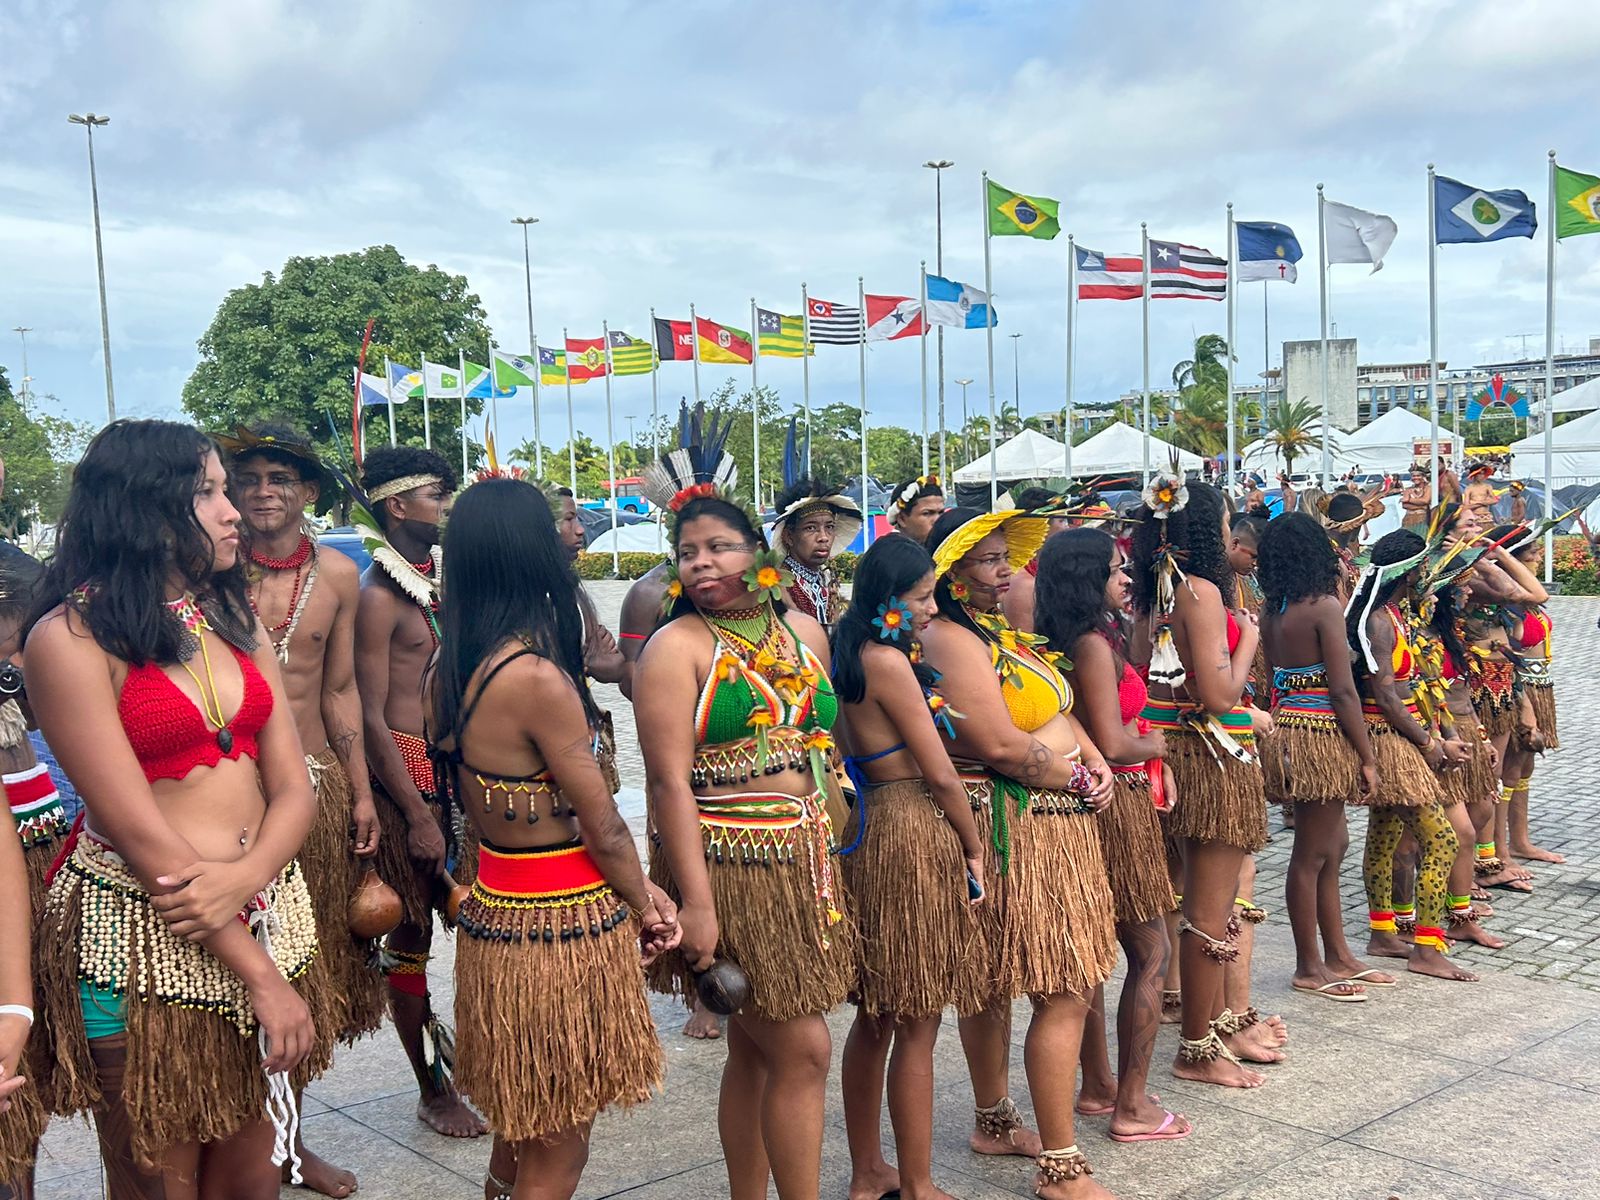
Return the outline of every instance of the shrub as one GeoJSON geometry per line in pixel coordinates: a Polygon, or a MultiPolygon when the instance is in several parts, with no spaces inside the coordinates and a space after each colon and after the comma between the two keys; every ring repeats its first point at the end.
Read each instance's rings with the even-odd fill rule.
{"type": "Polygon", "coordinates": [[[1554,539],[1554,579],[1560,586],[1561,593],[1568,595],[1600,595],[1600,575],[1592,548],[1585,537],[1567,536],[1554,539]]]}
{"type": "Polygon", "coordinates": [[[579,577],[585,580],[597,580],[613,578],[628,580],[640,578],[664,560],[665,556],[654,552],[623,552],[618,555],[618,573],[613,577],[612,568],[612,556],[608,553],[585,553],[580,553],[577,566],[579,577]]]}

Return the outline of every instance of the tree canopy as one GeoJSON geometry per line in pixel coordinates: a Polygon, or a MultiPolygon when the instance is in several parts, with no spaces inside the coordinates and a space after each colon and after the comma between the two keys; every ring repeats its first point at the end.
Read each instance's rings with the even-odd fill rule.
{"type": "Polygon", "coordinates": [[[4,368],[0,366],[0,454],[4,463],[4,479],[0,494],[0,534],[10,541],[30,532],[37,525],[54,525],[59,518],[69,489],[73,467],[93,434],[89,426],[69,420],[48,410],[57,406],[55,396],[35,396],[32,411],[26,410],[13,391],[4,368]]]}
{"type": "MultiPolygon", "coordinates": [[[[392,245],[337,255],[290,258],[279,273],[228,292],[198,346],[200,360],[183,389],[183,408],[203,428],[214,431],[267,418],[299,426],[327,452],[338,448],[337,459],[348,463],[353,381],[367,320],[376,319],[366,364],[369,373],[382,376],[385,356],[417,368],[423,359],[455,366],[461,353],[476,362],[486,362],[490,337],[483,308],[464,276],[408,263],[392,245]]],[[[447,400],[431,403],[433,446],[453,462],[460,459],[459,403],[447,400]]],[[[423,445],[424,423],[421,400],[412,400],[395,408],[399,441],[423,445]]],[[[367,410],[367,443],[374,446],[387,440],[387,409],[367,410]]],[[[467,400],[469,421],[483,409],[482,400],[467,400]]]]}

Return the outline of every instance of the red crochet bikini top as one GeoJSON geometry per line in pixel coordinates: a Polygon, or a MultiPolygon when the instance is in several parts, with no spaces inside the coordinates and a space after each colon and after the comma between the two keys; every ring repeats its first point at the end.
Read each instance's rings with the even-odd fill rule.
{"type": "Polygon", "coordinates": [[[1118,695],[1121,721],[1125,725],[1140,715],[1146,704],[1148,697],[1148,689],[1144,679],[1140,675],[1130,664],[1124,663],[1122,676],[1118,686],[1118,695]]]}
{"type": "Polygon", "coordinates": [[[119,699],[118,713],[126,735],[148,781],[183,778],[197,766],[215,767],[223,758],[258,757],[257,737],[273,711],[273,697],[268,684],[250,657],[230,645],[243,677],[243,699],[227,725],[233,743],[226,753],[219,744],[216,730],[211,728],[198,708],[157,664],[130,665],[119,699]]]}

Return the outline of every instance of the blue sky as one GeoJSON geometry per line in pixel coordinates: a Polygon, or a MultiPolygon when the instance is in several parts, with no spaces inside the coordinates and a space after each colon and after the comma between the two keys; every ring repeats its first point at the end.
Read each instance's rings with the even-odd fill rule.
{"type": "MultiPolygon", "coordinates": [[[[956,160],[945,176],[945,274],[983,286],[979,170],[1016,189],[1060,198],[1063,228],[1098,251],[1137,251],[1140,220],[1158,237],[1224,249],[1224,211],[1293,225],[1314,261],[1316,182],[1334,199],[1391,214],[1401,230],[1383,272],[1333,268],[1332,317],[1366,362],[1423,359],[1427,350],[1425,164],[1484,188],[1522,187],[1545,209],[1545,151],[1600,174],[1591,67],[1600,55],[1600,6],[1589,3],[1396,2],[1371,4],[1113,3],[518,4],[271,0],[122,3],[14,0],[0,15],[0,364],[20,376],[15,325],[30,325],[30,374],[74,416],[96,420],[104,401],[84,137],[64,116],[92,109],[113,117],[97,139],[118,406],[124,414],[173,415],[200,336],[226,291],[278,269],[286,257],[393,243],[410,259],[466,274],[503,345],[526,342],[520,233],[508,219],[533,214],[534,300],[541,341],[600,333],[601,320],[642,335],[651,305],[664,317],[701,313],[744,327],[751,303],[797,312],[802,280],[821,298],[852,302],[859,273],[870,291],[915,294],[919,258],[934,259],[932,156],[956,160]]],[[[1440,250],[1441,355],[1456,365],[1542,345],[1544,242],[1539,238],[1440,250]]],[[[1066,236],[1048,244],[1012,238],[994,242],[998,392],[1010,398],[1012,333],[1019,331],[1023,412],[1058,409],[1063,401],[1066,236]]],[[[1079,307],[1078,399],[1109,399],[1140,383],[1139,305],[1098,301],[1079,307]]],[[[1573,348],[1600,334],[1600,236],[1559,246],[1557,337],[1573,348]]],[[[918,349],[898,342],[869,351],[870,404],[877,422],[918,423],[918,349]]],[[[1152,373],[1159,384],[1198,333],[1224,330],[1223,305],[1171,302],[1153,306],[1152,373]]],[[[1272,291],[1272,340],[1317,336],[1315,269],[1272,291]]],[[[856,401],[856,351],[823,346],[812,366],[812,402],[856,401]]],[[[973,377],[972,404],[984,404],[983,334],[947,335],[947,378],[973,377]]],[[[1261,284],[1240,293],[1241,379],[1262,364],[1261,284]]],[[[799,406],[799,363],[767,359],[762,376],[799,406]]],[[[618,381],[618,414],[648,412],[648,379],[618,381]]],[[[579,426],[603,430],[602,390],[579,389],[579,426]]],[[[691,389],[688,366],[665,367],[664,399],[691,389]]],[[[530,426],[502,410],[502,427],[521,438],[530,426]]],[[[564,425],[564,408],[552,402],[546,430],[564,425]]]]}

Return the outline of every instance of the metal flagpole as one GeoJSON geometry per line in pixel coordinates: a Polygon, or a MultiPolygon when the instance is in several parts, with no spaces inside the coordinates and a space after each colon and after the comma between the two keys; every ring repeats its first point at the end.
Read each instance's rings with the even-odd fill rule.
{"type": "MultiPolygon", "coordinates": [[[[1556,516],[1552,487],[1554,406],[1554,284],[1558,219],[1556,210],[1557,168],[1555,150],[1548,151],[1547,260],[1545,386],[1544,421],[1544,459],[1545,505],[1547,518],[1556,516]]],[[[1553,529],[1546,529],[1544,552],[1544,579],[1547,584],[1553,581],[1553,529]]]]}
{"type": "Polygon", "coordinates": [[[1235,353],[1236,325],[1236,310],[1235,293],[1237,284],[1236,269],[1237,251],[1235,225],[1232,202],[1227,203],[1227,268],[1226,295],[1227,347],[1226,462],[1222,477],[1225,494],[1232,495],[1236,446],[1235,353]]]}
{"type": "Polygon", "coordinates": [[[809,301],[806,282],[801,283],[802,302],[802,327],[804,352],[802,356],[803,404],[807,437],[805,442],[806,450],[805,471],[809,477],[811,469],[811,413],[809,387],[809,360],[812,350],[809,332],[809,301]]]}
{"type": "Polygon", "coordinates": [[[699,365],[700,357],[698,347],[699,339],[695,307],[692,301],[689,306],[690,316],[690,334],[692,354],[694,394],[698,405],[701,398],[699,365]]]}
{"type": "Polygon", "coordinates": [[[751,396],[752,418],[752,442],[753,490],[758,516],[763,510],[761,491],[758,362],[760,333],[756,300],[753,296],[750,301],[751,315],[751,353],[752,383],[751,396]]]}
{"type": "MultiPolygon", "coordinates": [[[[391,363],[389,357],[385,354],[385,372],[387,407],[390,441],[391,446],[396,445],[396,425],[394,405],[391,363]]],[[[423,376],[426,380],[426,368],[424,358],[423,376]]],[[[424,384],[424,394],[426,389],[424,384]]]]}
{"type": "Polygon", "coordinates": [[[1142,359],[1143,365],[1142,384],[1143,482],[1148,483],[1151,473],[1151,418],[1149,310],[1150,273],[1149,244],[1147,224],[1141,222],[1141,246],[1142,282],[1141,289],[1142,311],[1142,359]]]}
{"type": "Polygon", "coordinates": [[[1260,418],[1264,425],[1268,415],[1268,396],[1270,377],[1270,324],[1269,320],[1268,281],[1263,279],[1263,332],[1264,336],[1263,355],[1264,369],[1262,377],[1262,396],[1260,418]]]}
{"type": "Polygon", "coordinates": [[[1440,471],[1438,345],[1437,315],[1436,226],[1436,187],[1434,163],[1428,165],[1428,260],[1430,360],[1429,366],[1430,460],[1430,498],[1433,505],[1439,504],[1440,471]]]}
{"type": "Polygon", "coordinates": [[[423,410],[425,447],[432,450],[431,437],[431,420],[429,391],[427,377],[426,360],[424,356],[424,363],[422,372],[423,380],[423,410]]]}
{"type": "Polygon", "coordinates": [[[608,464],[613,570],[614,575],[620,575],[619,552],[616,533],[618,517],[612,383],[612,353],[608,322],[602,321],[605,356],[606,419],[608,464]]]}
{"type": "Polygon", "coordinates": [[[864,522],[864,547],[870,547],[872,540],[872,522],[868,497],[868,433],[869,423],[867,403],[866,350],[866,332],[864,290],[864,277],[858,276],[858,309],[860,316],[860,332],[859,355],[861,427],[861,480],[862,510],[864,522]]]}
{"type": "Polygon", "coordinates": [[[1067,304],[1066,319],[1066,380],[1063,439],[1065,444],[1064,460],[1065,478],[1070,481],[1073,477],[1072,456],[1074,393],[1076,290],[1076,260],[1074,235],[1068,234],[1067,304]]]}
{"type": "Polygon", "coordinates": [[[568,343],[567,327],[562,327],[562,361],[564,365],[565,385],[569,434],[569,488],[572,490],[575,502],[577,498],[577,479],[575,441],[575,424],[571,376],[571,363],[567,347],[568,343]]]}
{"type": "Polygon", "coordinates": [[[494,432],[497,445],[501,444],[500,431],[498,421],[498,406],[497,391],[494,375],[494,342],[492,336],[488,342],[488,380],[491,420],[491,426],[494,432]]]}
{"type": "Polygon", "coordinates": [[[656,460],[661,457],[659,425],[659,381],[658,376],[660,359],[655,330],[655,311],[652,306],[650,314],[649,339],[652,357],[651,381],[652,385],[652,451],[656,460]]]}
{"type": "Polygon", "coordinates": [[[1317,189],[1320,304],[1320,353],[1322,400],[1322,487],[1325,492],[1331,487],[1331,448],[1329,440],[1330,408],[1328,348],[1328,294],[1324,184],[1318,183],[1317,189]]]}
{"type": "Polygon", "coordinates": [[[922,455],[921,464],[921,471],[924,476],[928,474],[930,462],[928,398],[927,377],[927,276],[925,260],[921,260],[921,281],[920,304],[921,334],[920,340],[921,362],[922,455]]]}
{"type": "MultiPolygon", "coordinates": [[[[466,484],[470,468],[468,453],[469,438],[468,434],[467,417],[465,366],[464,351],[458,350],[458,372],[457,376],[461,426],[462,458],[462,484],[466,484]]],[[[423,387],[425,401],[427,393],[427,376],[424,368],[423,387]]]]}
{"type": "Polygon", "coordinates": [[[988,305],[986,327],[987,382],[988,386],[991,510],[998,503],[998,485],[996,451],[996,407],[993,334],[994,316],[991,258],[991,235],[988,214],[988,176],[985,170],[981,176],[981,194],[980,211],[983,216],[985,290],[988,305]]]}

